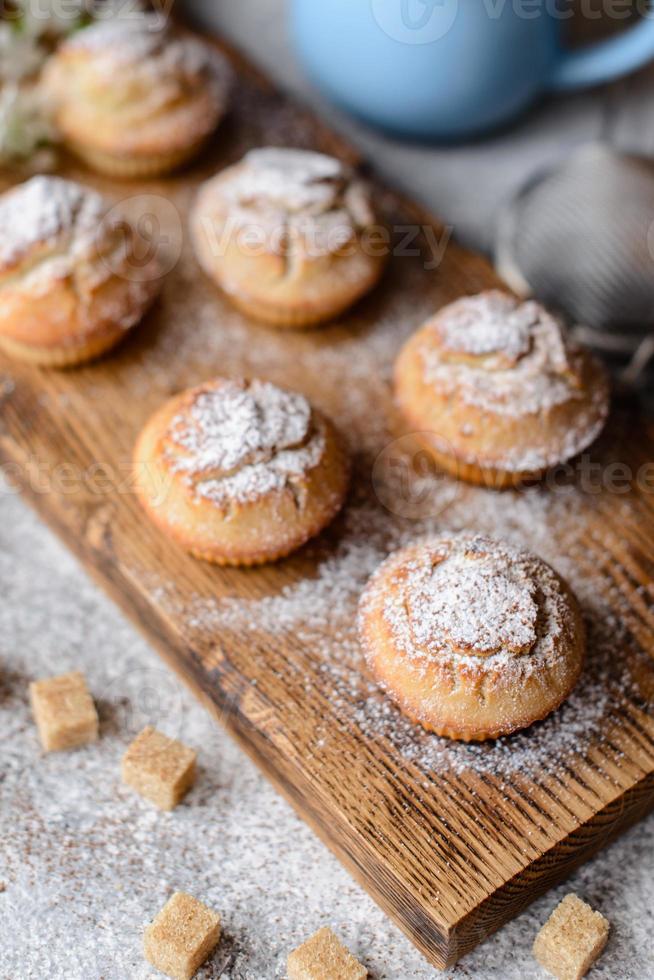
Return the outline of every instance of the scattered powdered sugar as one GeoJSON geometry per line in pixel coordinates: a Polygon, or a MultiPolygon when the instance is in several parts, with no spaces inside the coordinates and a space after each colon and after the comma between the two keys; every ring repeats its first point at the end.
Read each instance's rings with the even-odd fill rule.
{"type": "MultiPolygon", "coordinates": [[[[360,328],[356,311],[342,326],[313,333],[289,334],[259,328],[231,308],[204,280],[198,281],[191,255],[185,252],[167,299],[167,327],[153,335],[146,363],[134,358],[123,366],[125,388],[134,399],[150,398],[153,381],[164,395],[214,373],[264,377],[300,390],[311,390],[312,399],[333,418],[356,453],[353,491],[341,518],[314,544],[308,544],[290,583],[266,590],[260,597],[202,595],[186,596],[162,572],[135,571],[158,605],[171,611],[192,635],[216,637],[228,652],[235,638],[252,637],[252,653],[291,643],[301,644],[303,655],[317,667],[307,673],[306,686],[316,684],[316,670],[333,709],[346,724],[355,725],[369,740],[387,742],[400,759],[415,765],[429,779],[440,774],[477,773],[508,780],[519,774],[541,778],[556,772],[600,741],[633,678],[625,653],[631,643],[621,623],[630,607],[614,592],[610,606],[602,595],[603,571],[586,563],[580,543],[593,523],[594,495],[571,482],[499,493],[461,483],[437,472],[415,473],[410,450],[405,460],[392,441],[389,383],[393,361],[406,339],[442,301],[442,286],[416,262],[405,260],[392,264],[393,284],[375,316],[374,328],[360,328]],[[368,676],[356,632],[357,602],[369,578],[390,553],[424,537],[465,530],[487,534],[539,555],[567,580],[579,599],[589,631],[587,665],[573,694],[557,712],[525,732],[483,745],[465,745],[431,735],[406,719],[368,676]],[[370,480],[372,461],[390,446],[395,464],[383,472],[390,482],[387,490],[370,480]],[[407,502],[419,502],[406,519],[407,502]],[[192,316],[194,331],[183,328],[192,316]]],[[[293,558],[283,568],[295,569],[293,558]]]]}
{"type": "Polygon", "coordinates": [[[315,428],[311,406],[302,395],[284,390],[267,382],[230,380],[203,387],[173,419],[169,427],[169,459],[174,470],[190,476],[197,495],[215,501],[252,499],[285,486],[290,478],[304,474],[320,462],[325,446],[323,433],[315,428]]]}
{"type": "Polygon", "coordinates": [[[0,268],[12,267],[24,259],[34,247],[42,244],[61,251],[65,250],[73,258],[87,251],[93,245],[99,225],[107,208],[101,195],[74,182],[57,177],[40,175],[34,177],[4,194],[0,200],[0,268]]]}
{"type": "Polygon", "coordinates": [[[348,507],[343,517],[344,529],[343,537],[333,552],[319,562],[314,575],[282,588],[278,594],[254,600],[231,598],[210,601],[198,600],[192,609],[191,619],[194,625],[201,628],[212,623],[228,630],[270,631],[275,636],[291,633],[328,655],[337,651],[337,660],[341,660],[345,652],[358,655],[358,644],[353,627],[358,599],[368,579],[386,556],[390,540],[396,539],[392,529],[377,518],[366,504],[348,507]]]}
{"type": "MultiPolygon", "coordinates": [[[[454,498],[448,478],[433,482],[433,508],[445,501],[440,516],[412,522],[398,521],[371,499],[356,499],[346,510],[336,543],[318,563],[314,573],[259,599],[197,597],[195,601],[178,607],[175,586],[157,579],[150,583],[157,601],[184,618],[189,629],[216,634],[228,648],[230,635],[253,635],[270,644],[291,639],[301,642],[319,661],[318,670],[333,706],[370,739],[386,739],[404,759],[418,766],[427,775],[473,772],[507,779],[516,773],[537,778],[559,771],[573,756],[582,756],[608,726],[613,713],[633,684],[626,653],[632,645],[627,632],[600,594],[597,577],[588,578],[576,561],[572,547],[563,554],[555,530],[571,519],[581,535],[587,519],[587,503],[574,487],[552,494],[538,488],[500,493],[467,486],[454,498]],[[464,745],[429,733],[407,720],[367,674],[356,632],[357,607],[366,582],[390,553],[426,536],[442,536],[444,526],[456,532],[472,528],[538,552],[566,578],[580,599],[588,630],[588,660],[579,684],[561,708],[528,730],[489,743],[464,745]]],[[[561,614],[560,596],[552,593],[547,630],[550,637],[561,614]]]]}

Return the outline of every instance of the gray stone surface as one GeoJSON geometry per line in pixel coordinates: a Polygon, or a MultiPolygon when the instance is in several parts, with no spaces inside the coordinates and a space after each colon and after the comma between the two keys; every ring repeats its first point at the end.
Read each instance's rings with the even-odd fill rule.
{"type": "MultiPolygon", "coordinates": [[[[0,883],[0,979],[7,980],[121,980],[156,976],[141,958],[141,930],[175,889],[186,889],[221,911],[226,938],[200,977],[230,980],[270,980],[284,975],[285,953],[317,928],[330,923],[379,980],[423,980],[437,975],[303,824],[225,734],[184,690],[143,640],[90,581],[77,564],[13,493],[0,485],[0,883]],[[160,814],[119,784],[119,758],[132,736],[149,721],[200,749],[200,778],[186,803],[171,814],[160,814]],[[84,669],[101,711],[101,741],[71,755],[42,755],[26,701],[29,680],[75,668],[84,669]]],[[[529,948],[539,926],[567,890],[575,889],[610,918],[613,928],[607,953],[592,975],[599,980],[648,980],[653,977],[654,887],[653,876],[654,818],[649,818],[462,961],[451,976],[481,980],[530,980],[545,976],[532,962],[529,948]]],[[[472,148],[435,151],[392,144],[358,128],[353,133],[367,149],[377,152],[383,169],[439,210],[467,237],[483,244],[496,201],[515,178],[514,151],[518,145],[536,162],[559,150],[560,109],[552,104],[504,139],[472,148]],[[483,167],[494,192],[456,195],[461,178],[483,167]]],[[[216,22],[244,44],[285,83],[304,88],[283,41],[281,0],[241,0],[213,8],[216,22]]],[[[567,105],[563,140],[571,139],[569,112],[580,122],[573,139],[598,133],[605,108],[596,97],[582,96],[567,105]]],[[[629,102],[634,119],[644,119],[646,96],[637,87],[638,98],[629,102]]],[[[625,132],[652,130],[623,122],[625,132]]]]}

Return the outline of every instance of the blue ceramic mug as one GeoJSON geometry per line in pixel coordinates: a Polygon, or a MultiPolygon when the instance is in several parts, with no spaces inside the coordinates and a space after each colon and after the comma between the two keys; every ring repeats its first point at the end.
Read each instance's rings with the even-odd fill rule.
{"type": "MultiPolygon", "coordinates": [[[[386,129],[412,136],[454,139],[469,137],[500,125],[520,112],[541,93],[575,89],[614,79],[640,66],[654,56],[654,9],[649,9],[636,25],[604,41],[574,50],[565,50],[560,39],[567,19],[574,14],[567,0],[291,0],[292,32],[300,55],[310,75],[331,98],[362,118],[386,129]]],[[[625,17],[625,3],[613,0],[614,17],[625,17]]]]}

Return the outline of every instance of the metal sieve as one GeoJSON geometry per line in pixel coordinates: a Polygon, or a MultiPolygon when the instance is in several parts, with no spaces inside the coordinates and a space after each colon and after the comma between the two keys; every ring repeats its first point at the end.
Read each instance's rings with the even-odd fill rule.
{"type": "Polygon", "coordinates": [[[631,382],[642,378],[648,363],[654,358],[654,163],[644,158],[622,154],[605,145],[596,144],[581,148],[564,162],[530,180],[501,212],[496,239],[495,259],[497,270],[518,295],[532,295],[567,316],[580,340],[608,354],[631,358],[622,376],[631,382]]]}

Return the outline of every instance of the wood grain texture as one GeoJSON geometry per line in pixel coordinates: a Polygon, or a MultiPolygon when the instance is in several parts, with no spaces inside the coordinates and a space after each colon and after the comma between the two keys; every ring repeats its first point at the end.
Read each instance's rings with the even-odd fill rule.
{"type": "MultiPolygon", "coordinates": [[[[566,487],[567,517],[552,529],[551,546],[579,582],[592,579],[595,602],[586,615],[604,617],[600,635],[619,634],[620,671],[613,656],[590,656],[588,690],[589,734],[579,728],[579,749],[558,757],[544,749],[540,769],[505,775],[500,767],[453,764],[432,766],[406,752],[393,733],[402,722],[392,710],[378,728],[365,719],[361,704],[371,697],[349,625],[329,643],[311,643],[301,629],[236,629],[219,616],[223,597],[258,600],[314,577],[354,535],[346,514],[318,541],[281,564],[249,571],[215,569],[186,556],[146,521],[131,490],[130,459],[135,437],[149,414],[170,394],[217,374],[256,374],[304,391],[339,424],[356,454],[355,483],[348,509],[373,514],[373,523],[418,536],[434,524],[384,511],[371,482],[371,468],[390,440],[395,426],[388,381],[393,354],[428,312],[463,293],[473,293],[495,282],[487,263],[449,243],[438,269],[432,268],[430,242],[444,240],[437,222],[381,186],[375,196],[397,246],[383,285],[338,323],[302,336],[273,332],[237,315],[198,270],[184,230],[188,208],[199,181],[239,158],[250,147],[268,143],[315,147],[354,160],[354,151],[279,94],[233,52],[239,75],[235,106],[204,158],[192,169],[169,180],[115,184],[68,164],[67,173],[105,192],[135,214],[147,209],[159,219],[164,248],[175,258],[160,302],[146,321],[110,358],[73,372],[46,372],[0,361],[0,454],[9,476],[33,505],[366,888],[437,967],[451,964],[654,805],[654,721],[649,711],[654,684],[652,586],[654,563],[653,475],[645,478],[654,447],[654,433],[627,408],[619,410],[595,460],[603,473],[616,462],[630,467],[626,492],[586,492],[576,484],[566,487]],[[406,229],[422,226],[419,254],[405,244],[406,229]],[[613,691],[604,711],[591,703],[604,684],[613,691]]],[[[460,514],[481,515],[486,498],[492,513],[494,492],[454,487],[460,514]]],[[[532,513],[535,526],[542,518],[542,494],[532,513]]],[[[547,722],[532,737],[547,745],[547,722]]],[[[410,737],[419,745],[425,738],[417,729],[410,737]]],[[[435,522],[448,522],[445,506],[435,522]]],[[[530,508],[528,495],[514,506],[530,508]]]]}

